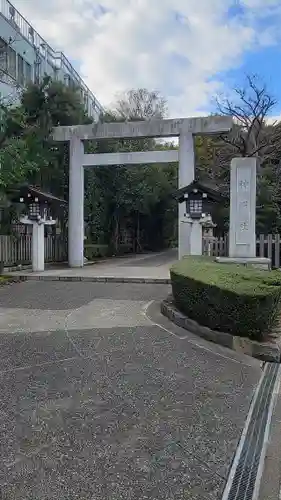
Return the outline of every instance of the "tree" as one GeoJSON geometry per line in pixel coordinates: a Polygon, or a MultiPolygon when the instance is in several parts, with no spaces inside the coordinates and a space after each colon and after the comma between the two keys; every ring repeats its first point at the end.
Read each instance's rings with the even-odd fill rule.
{"type": "Polygon", "coordinates": [[[61,82],[52,80],[50,76],[45,76],[41,84],[30,84],[22,95],[21,104],[26,113],[28,118],[31,123],[37,122],[47,132],[55,126],[63,125],[62,126],[91,123],[92,119],[87,116],[79,93],[70,88],[61,82]]]}
{"type": "Polygon", "coordinates": [[[47,76],[40,85],[30,84],[22,93],[20,103],[16,107],[7,106],[1,116],[0,141],[0,161],[1,165],[0,176],[0,184],[2,193],[16,184],[26,182],[39,185],[43,190],[50,191],[60,197],[68,198],[68,181],[69,159],[68,144],[58,144],[53,142],[50,135],[52,128],[57,125],[66,125],[92,122],[84,113],[84,107],[79,96],[72,90],[58,82],[54,82],[47,76]]]}
{"type": "Polygon", "coordinates": [[[144,88],[139,89],[133,89],[124,94],[117,99],[116,107],[115,111],[117,115],[125,120],[143,120],[163,118],[167,115],[167,103],[164,97],[157,91],[149,91],[144,88]]]}
{"type": "Polygon", "coordinates": [[[37,126],[30,127],[27,122],[27,117],[23,110],[19,108],[9,108],[2,116],[0,139],[0,162],[1,166],[0,173],[0,182],[1,190],[9,188],[13,185],[26,180],[31,174],[39,169],[40,164],[44,162],[43,146],[40,135],[40,130],[37,126]]]}
{"type": "Polygon", "coordinates": [[[234,88],[234,97],[232,100],[225,97],[217,100],[218,111],[223,115],[234,116],[235,124],[230,134],[221,136],[222,141],[230,147],[227,151],[243,157],[250,156],[254,156],[259,157],[261,164],[269,159],[275,147],[281,141],[281,128],[280,124],[275,123],[269,127],[267,120],[277,103],[276,99],[271,95],[266,85],[255,75],[247,75],[245,86],[234,88]]]}
{"type": "Polygon", "coordinates": [[[44,189],[50,191],[59,197],[68,198],[69,144],[65,143],[59,144],[52,141],[51,134],[53,127],[60,125],[71,125],[91,123],[93,120],[86,115],[80,95],[76,92],[60,82],[54,81],[49,77],[46,76],[41,84],[32,84],[22,93],[21,105],[29,127],[34,127],[38,129],[40,138],[44,152],[44,157],[48,161],[40,163],[40,168],[36,170],[30,178],[30,182],[39,185],[44,189]]]}

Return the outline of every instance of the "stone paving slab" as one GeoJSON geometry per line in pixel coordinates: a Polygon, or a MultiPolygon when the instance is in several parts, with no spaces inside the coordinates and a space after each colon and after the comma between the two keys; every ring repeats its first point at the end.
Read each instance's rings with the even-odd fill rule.
{"type": "Polygon", "coordinates": [[[45,332],[47,328],[49,332],[64,329],[70,330],[79,328],[83,330],[98,326],[103,328],[117,325],[127,327],[141,325],[150,325],[149,321],[143,315],[142,310],[146,303],[133,301],[123,301],[104,299],[101,300],[97,299],[84,306],[72,312],[68,310],[64,311],[40,310],[28,310],[28,312],[24,309],[5,309],[3,313],[0,307],[0,333],[33,332],[45,332]]]}
{"type": "Polygon", "coordinates": [[[252,395],[261,373],[260,364],[253,359],[248,365],[244,356],[237,362],[237,355],[202,342],[201,346],[180,338],[156,324],[144,314],[144,306],[154,299],[159,300],[167,295],[167,287],[146,285],[104,285],[88,283],[25,282],[0,289],[0,311],[5,318],[5,304],[11,311],[14,297],[15,313],[41,317],[52,311],[67,320],[62,328],[52,331],[45,325],[46,330],[22,331],[0,333],[0,488],[2,500],[54,500],[157,499],[219,500],[244,423],[252,395]],[[37,308],[24,307],[28,298],[37,308]],[[86,318],[93,322],[89,327],[86,318]]]}

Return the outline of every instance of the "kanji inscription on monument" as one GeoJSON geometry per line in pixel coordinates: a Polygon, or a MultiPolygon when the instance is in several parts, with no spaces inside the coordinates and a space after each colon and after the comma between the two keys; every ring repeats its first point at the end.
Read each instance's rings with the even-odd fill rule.
{"type": "Polygon", "coordinates": [[[250,244],[251,235],[249,231],[250,225],[250,192],[251,170],[247,165],[237,170],[237,221],[236,232],[235,237],[237,246],[238,245],[250,244]]]}
{"type": "Polygon", "coordinates": [[[247,158],[236,158],[232,160],[231,165],[230,205],[230,221],[229,244],[229,256],[236,258],[251,258],[256,256],[256,239],[255,235],[256,207],[256,158],[245,157],[247,158]]]}

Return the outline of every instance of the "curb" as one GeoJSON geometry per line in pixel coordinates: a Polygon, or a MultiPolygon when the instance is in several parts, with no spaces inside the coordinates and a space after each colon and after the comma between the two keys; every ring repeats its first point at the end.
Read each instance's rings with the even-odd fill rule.
{"type": "Polygon", "coordinates": [[[207,327],[200,325],[195,321],[189,318],[179,311],[173,303],[173,299],[170,296],[161,302],[161,313],[178,326],[185,329],[194,334],[204,339],[231,349],[237,352],[245,354],[266,362],[281,363],[281,353],[278,345],[270,342],[260,343],[259,342],[222,332],[214,331],[207,327]]]}
{"type": "MultiPolygon", "coordinates": [[[[4,269],[5,273],[30,270],[32,269],[32,264],[22,264],[24,265],[4,266],[4,269]]],[[[64,262],[45,262],[45,266],[46,270],[50,269],[51,268],[55,269],[60,267],[64,265],[65,268],[68,264],[65,260],[64,262]]],[[[100,263],[104,263],[107,261],[105,260],[97,260],[93,261],[90,261],[84,262],[84,267],[91,265],[94,265],[100,263]]]]}
{"type": "MultiPolygon", "coordinates": [[[[171,280],[163,278],[134,278],[129,277],[125,278],[113,277],[95,277],[63,276],[41,275],[43,276],[25,275],[19,275],[14,277],[19,281],[27,281],[31,280],[36,281],[53,281],[76,282],[82,282],[105,283],[126,283],[149,284],[171,284],[171,280]]],[[[13,278],[13,276],[7,276],[13,278]]]]}

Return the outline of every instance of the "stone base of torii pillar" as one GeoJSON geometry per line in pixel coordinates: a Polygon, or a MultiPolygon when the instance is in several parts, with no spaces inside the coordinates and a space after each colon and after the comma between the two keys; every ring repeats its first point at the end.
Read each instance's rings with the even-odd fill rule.
{"type": "Polygon", "coordinates": [[[25,224],[32,225],[32,272],[39,272],[44,271],[45,267],[44,242],[44,226],[46,225],[50,226],[51,225],[55,225],[56,221],[52,219],[47,219],[43,217],[38,220],[31,220],[27,217],[29,216],[25,216],[20,219],[21,224],[25,224]]]}

